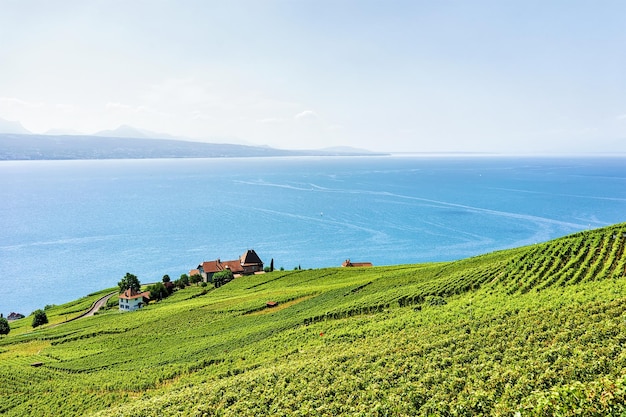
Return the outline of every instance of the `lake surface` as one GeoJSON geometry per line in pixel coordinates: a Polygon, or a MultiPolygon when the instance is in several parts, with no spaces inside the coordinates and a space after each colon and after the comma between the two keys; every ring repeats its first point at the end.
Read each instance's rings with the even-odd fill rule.
{"type": "Polygon", "coordinates": [[[13,310],[25,314],[49,304],[59,304],[117,284],[127,271],[137,275],[142,282],[155,282],[167,273],[174,279],[206,260],[238,258],[246,249],[254,249],[268,266],[272,257],[276,268],[312,268],[338,266],[346,259],[384,265],[453,260],[502,249],[541,242],[581,230],[626,221],[626,158],[529,159],[484,157],[390,157],[278,158],[134,160],[62,161],[20,161],[0,162],[0,312],[6,315],[13,310]]]}

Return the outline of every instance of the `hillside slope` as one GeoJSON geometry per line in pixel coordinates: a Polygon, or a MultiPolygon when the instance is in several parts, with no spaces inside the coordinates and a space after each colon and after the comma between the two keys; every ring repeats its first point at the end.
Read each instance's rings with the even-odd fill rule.
{"type": "MultiPolygon", "coordinates": [[[[193,286],[133,314],[113,311],[31,333],[26,319],[14,324],[14,332],[0,341],[0,413],[12,416],[37,415],[180,415],[189,416],[212,415],[399,415],[619,415],[626,410],[626,349],[626,321],[622,318],[626,307],[626,223],[561,238],[550,242],[448,263],[367,268],[332,268],[316,270],[276,272],[239,279],[209,292],[193,286]],[[269,300],[278,302],[278,307],[266,308],[269,300]]],[[[49,310],[52,318],[75,308],[61,306],[49,310]]],[[[89,305],[87,299],[73,305],[89,305]]]]}

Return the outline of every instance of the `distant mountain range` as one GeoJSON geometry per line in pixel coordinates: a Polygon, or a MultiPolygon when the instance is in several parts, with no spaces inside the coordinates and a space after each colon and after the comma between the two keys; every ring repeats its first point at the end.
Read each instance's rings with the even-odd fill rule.
{"type": "Polygon", "coordinates": [[[23,127],[20,122],[0,119],[0,160],[61,160],[84,159],[135,159],[158,158],[197,158],[242,157],[307,156],[370,156],[387,154],[347,147],[340,147],[317,150],[286,150],[273,148],[266,146],[256,146],[221,142],[238,141],[232,138],[214,138],[221,143],[199,142],[163,133],[158,133],[125,125],[113,130],[105,130],[90,135],[67,129],[53,129],[43,134],[33,134],[23,127]]]}
{"type": "Polygon", "coordinates": [[[4,133],[21,134],[30,134],[30,132],[22,126],[20,122],[15,121],[11,121],[0,118],[0,132],[4,133]]]}
{"type": "Polygon", "coordinates": [[[361,150],[344,148],[340,150],[285,150],[262,146],[248,146],[244,145],[195,142],[179,140],[124,137],[110,137],[83,135],[50,135],[18,134],[14,133],[6,134],[0,133],[0,160],[60,160],[83,159],[134,159],[157,158],[206,158],[229,157],[265,157],[288,156],[360,156],[385,155],[361,150]]]}

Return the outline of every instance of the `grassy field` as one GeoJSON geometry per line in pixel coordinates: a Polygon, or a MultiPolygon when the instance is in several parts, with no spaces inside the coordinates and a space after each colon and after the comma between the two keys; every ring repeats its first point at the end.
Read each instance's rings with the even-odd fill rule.
{"type": "Polygon", "coordinates": [[[338,268],[276,272],[240,278],[215,290],[189,286],[165,300],[133,313],[120,313],[112,309],[91,317],[53,326],[86,309],[108,290],[47,311],[51,324],[32,330],[30,317],[11,323],[12,333],[0,340],[0,414],[9,416],[84,415],[113,416],[337,416],[478,416],[626,415],[626,252],[626,224],[571,235],[549,242],[448,263],[366,268],[338,268]],[[278,302],[278,307],[266,308],[269,300],[278,302]]]}

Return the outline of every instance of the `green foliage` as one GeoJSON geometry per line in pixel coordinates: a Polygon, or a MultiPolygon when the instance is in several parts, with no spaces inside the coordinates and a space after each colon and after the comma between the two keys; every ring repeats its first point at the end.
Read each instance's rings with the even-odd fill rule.
{"type": "Polygon", "coordinates": [[[147,287],[147,291],[151,292],[150,293],[150,299],[153,300],[157,300],[159,301],[169,296],[169,293],[163,282],[158,282],[154,284],[147,287]]]}
{"type": "Polygon", "coordinates": [[[188,286],[190,283],[190,279],[188,275],[186,274],[182,274],[179,279],[185,286],[188,286]]]}
{"type": "Polygon", "coordinates": [[[167,274],[166,274],[162,277],[162,281],[163,283],[170,282],[171,280],[170,276],[167,274]]]}
{"type": "Polygon", "coordinates": [[[34,328],[48,323],[48,318],[44,310],[39,309],[35,311],[34,311],[32,315],[33,315],[32,326],[34,328]]]}
{"type": "Polygon", "coordinates": [[[104,307],[103,305],[102,311],[103,310],[119,309],[119,301],[118,297],[115,296],[110,298],[109,299],[104,307]]]}
{"type": "Polygon", "coordinates": [[[136,292],[140,292],[141,288],[140,282],[137,276],[136,276],[127,272],[123,279],[118,283],[119,291],[121,293],[129,289],[131,289],[136,292]]]}
{"type": "Polygon", "coordinates": [[[202,281],[202,276],[198,274],[195,274],[190,277],[189,278],[190,282],[194,284],[196,284],[202,281]]]}
{"type": "Polygon", "coordinates": [[[3,317],[0,317],[0,335],[5,335],[9,334],[10,330],[11,330],[10,327],[9,323],[7,319],[3,317]]]}
{"type": "MultiPolygon", "coordinates": [[[[10,416],[40,415],[95,416],[221,415],[226,416],[290,415],[419,416],[528,416],[623,415],[626,402],[626,353],[626,319],[625,243],[611,237],[626,232],[624,224],[523,248],[492,253],[462,261],[423,265],[286,271],[235,278],[229,285],[209,290],[193,286],[133,315],[107,313],[26,334],[12,334],[0,340],[0,414],[10,416]],[[277,301],[278,307],[265,308],[268,300],[277,301]],[[41,361],[42,367],[29,366],[41,361]]],[[[56,306],[49,312],[68,311],[77,307],[56,306]]]]}
{"type": "Polygon", "coordinates": [[[225,270],[215,273],[212,278],[212,281],[215,287],[217,288],[233,280],[234,276],[231,270],[229,269],[225,269],[225,270]]]}

